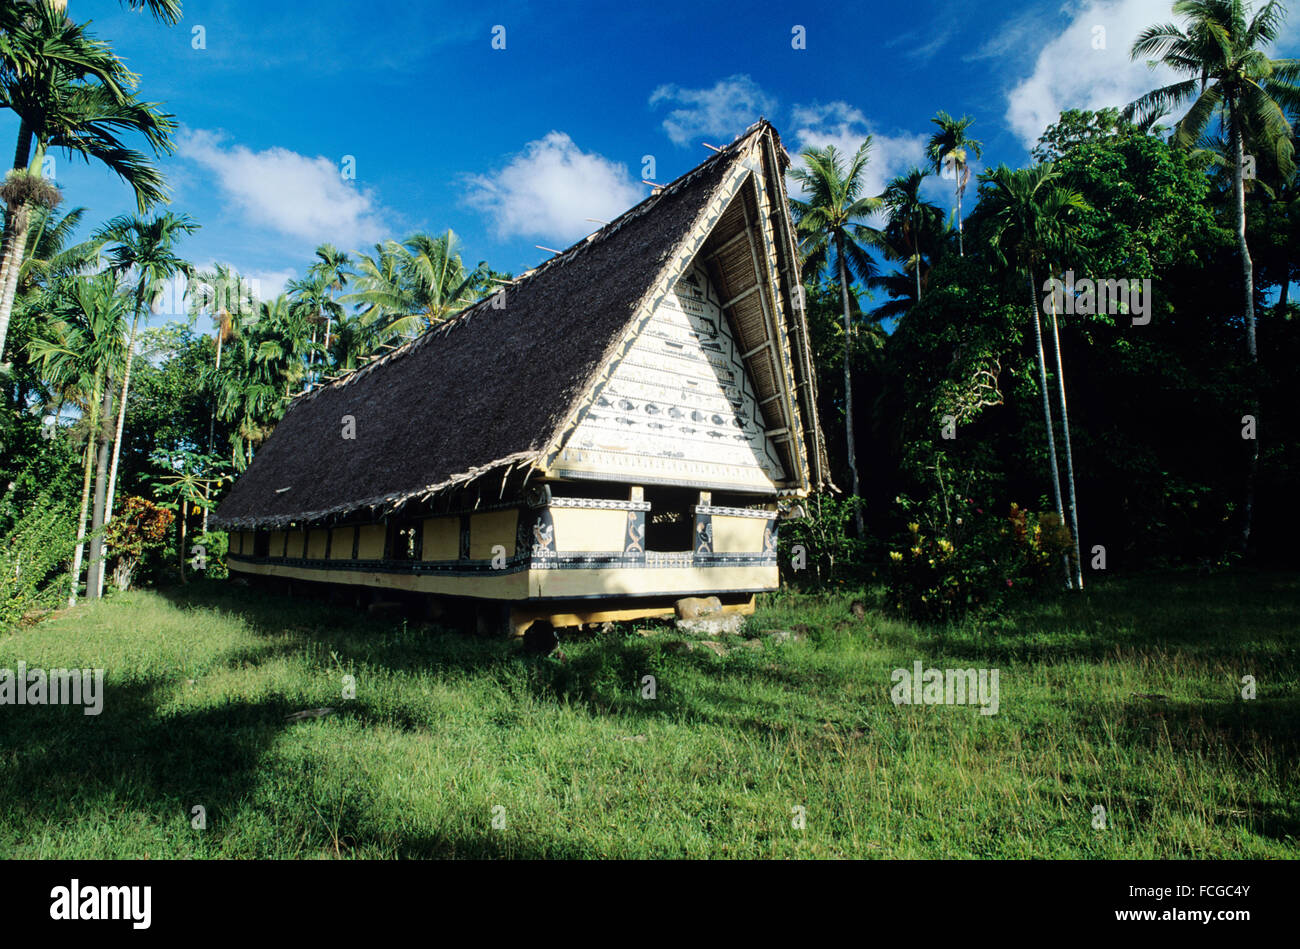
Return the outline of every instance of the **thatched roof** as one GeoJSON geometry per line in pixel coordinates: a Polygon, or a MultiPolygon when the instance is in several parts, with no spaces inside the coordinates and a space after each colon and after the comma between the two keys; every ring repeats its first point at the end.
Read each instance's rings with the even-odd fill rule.
{"type": "MultiPolygon", "coordinates": [[[[734,176],[758,139],[782,167],[767,170],[779,182],[788,159],[770,125],[761,121],[730,145],[604,227],[506,286],[503,309],[485,300],[363,368],[297,398],[213,516],[218,527],[233,528],[308,522],[435,495],[505,466],[537,463],[572,417],[633,322],[719,196],[720,185],[734,176]],[[355,418],[355,440],[343,439],[344,415],[355,418]]],[[[824,461],[815,420],[804,408],[804,425],[811,429],[813,486],[823,482],[824,461]]],[[[795,368],[803,406],[812,406],[810,364],[795,368]]],[[[802,313],[792,334],[801,339],[801,362],[808,363],[802,313]]]]}

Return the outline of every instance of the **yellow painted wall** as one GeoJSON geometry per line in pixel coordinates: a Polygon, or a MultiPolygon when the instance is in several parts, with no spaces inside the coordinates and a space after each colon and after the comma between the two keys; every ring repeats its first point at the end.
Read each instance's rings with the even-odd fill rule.
{"type": "Polygon", "coordinates": [[[358,559],[381,559],[384,553],[386,526],[382,524],[364,525],[359,527],[358,559]]]}
{"type": "Polygon", "coordinates": [[[493,546],[502,545],[508,557],[513,554],[515,547],[518,510],[510,509],[472,515],[470,522],[470,559],[488,559],[493,558],[493,546]]]}
{"type": "Polygon", "coordinates": [[[330,545],[330,559],[351,559],[356,527],[348,526],[333,528],[330,545]]]}
{"type": "Polygon", "coordinates": [[[621,510],[608,510],[573,508],[551,508],[557,552],[568,552],[623,551],[628,512],[621,510]]]}
{"type": "Polygon", "coordinates": [[[717,553],[761,553],[763,549],[763,540],[765,527],[769,522],[763,519],[718,515],[713,515],[711,519],[713,532],[713,550],[717,553]]]}
{"type": "Polygon", "coordinates": [[[528,571],[509,572],[495,571],[474,578],[385,573],[298,566],[283,564],[257,564],[235,561],[231,569],[240,572],[344,584],[463,596],[473,596],[491,599],[522,600],[528,596],[528,571]]]}
{"type": "Polygon", "coordinates": [[[283,558],[285,551],[285,532],[281,531],[272,531],[270,536],[268,556],[276,558],[283,558]]]}
{"type": "Polygon", "coordinates": [[[308,559],[321,559],[325,557],[328,534],[328,530],[324,529],[313,529],[309,533],[307,552],[308,559]]]}
{"type": "MultiPolygon", "coordinates": [[[[748,567],[617,568],[588,570],[541,570],[509,572],[489,572],[477,577],[452,577],[391,574],[271,564],[251,564],[237,560],[230,567],[235,571],[348,584],[498,599],[521,600],[531,596],[567,597],[600,594],[611,596],[684,595],[724,590],[774,590],[780,584],[776,565],[748,567]]],[[[598,609],[601,601],[592,601],[592,609],[598,609]]]]}
{"type": "Polygon", "coordinates": [[[447,561],[459,559],[460,518],[456,516],[427,519],[423,522],[422,553],[422,561],[447,561]]]}
{"type": "Polygon", "coordinates": [[[760,591],[777,589],[779,585],[778,568],[773,565],[711,567],[652,567],[640,568],[624,567],[572,570],[530,570],[529,590],[532,596],[559,597],[683,595],[734,590],[760,591]]]}

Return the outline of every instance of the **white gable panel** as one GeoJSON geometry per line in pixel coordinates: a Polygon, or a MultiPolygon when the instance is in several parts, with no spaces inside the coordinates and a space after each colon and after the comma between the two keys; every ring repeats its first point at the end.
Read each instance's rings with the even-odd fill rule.
{"type": "Polygon", "coordinates": [[[766,434],[752,384],[745,372],[737,341],[704,269],[695,265],[657,308],[555,460],[553,474],[571,477],[609,477],[638,482],[733,487],[744,490],[775,491],[774,482],[786,478],[778,453],[766,434]]]}

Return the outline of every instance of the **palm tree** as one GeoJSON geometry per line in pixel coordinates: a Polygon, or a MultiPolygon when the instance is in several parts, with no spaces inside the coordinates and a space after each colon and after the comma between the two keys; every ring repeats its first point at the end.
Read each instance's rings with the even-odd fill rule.
{"type": "MultiPolygon", "coordinates": [[[[168,211],[147,219],[136,216],[125,215],[112,219],[97,232],[96,237],[113,245],[107,251],[111,271],[120,276],[133,273],[136,279],[133,314],[121,387],[118,416],[114,434],[111,466],[108,477],[104,523],[111,519],[125,422],[136,336],[140,319],[146,308],[151,308],[163,282],[178,275],[191,275],[194,269],[188,262],[176,256],[172,249],[182,235],[194,233],[200,226],[186,215],[178,215],[168,211]]],[[[87,593],[93,598],[101,597],[103,584],[101,524],[94,524],[91,529],[97,532],[92,545],[92,561],[95,587],[87,593]]]]}
{"type": "Polygon", "coordinates": [[[331,344],[329,356],[333,368],[336,372],[345,373],[359,368],[367,357],[375,352],[376,337],[372,330],[359,315],[346,315],[338,322],[331,344]]]}
{"type": "MultiPolygon", "coordinates": [[[[215,426],[218,410],[216,395],[224,346],[227,341],[238,335],[240,322],[231,311],[232,299],[235,312],[242,312],[244,307],[243,280],[226,265],[218,263],[213,270],[194,274],[190,284],[191,311],[194,315],[205,311],[211,315],[215,329],[215,362],[210,374],[204,380],[204,387],[213,391],[214,395],[210,415],[206,455],[213,456],[215,437],[215,426]]],[[[203,534],[208,531],[209,499],[205,494],[202,528],[203,534]]]]}
{"type": "Polygon", "coordinates": [[[412,338],[477,301],[486,289],[486,263],[481,263],[472,270],[467,270],[461,258],[459,237],[449,230],[442,235],[413,234],[402,242],[388,241],[375,247],[375,256],[359,254],[353,292],[340,298],[340,302],[355,303],[361,307],[360,314],[367,324],[377,324],[377,332],[381,338],[401,337],[412,338]]]}
{"type": "MultiPolygon", "coordinates": [[[[883,249],[887,259],[901,262],[905,270],[911,270],[914,277],[914,301],[918,302],[922,299],[923,269],[928,270],[926,256],[930,256],[932,262],[940,246],[944,216],[941,209],[921,197],[920,189],[928,172],[914,166],[904,174],[890,180],[880,197],[886,214],[883,249]]],[[[889,278],[882,277],[872,281],[872,287],[889,278]]],[[[887,289],[899,289],[891,283],[887,289]]]]}
{"type": "Polygon", "coordinates": [[[848,460],[851,474],[856,526],[859,538],[865,534],[860,504],[860,484],[856,458],[851,371],[852,329],[850,318],[849,287],[850,273],[864,282],[877,274],[877,267],[865,247],[881,245],[882,237],[879,230],[865,222],[882,207],[881,198],[863,195],[865,169],[869,160],[871,139],[868,135],[846,166],[839,152],[832,146],[806,148],[802,154],[804,166],[793,169],[792,178],[801,184],[806,200],[791,199],[806,271],[819,272],[833,261],[837,271],[842,304],[845,335],[845,412],[848,460]]]}
{"type": "MultiPolygon", "coordinates": [[[[1191,102],[1187,112],[1174,128],[1173,142],[1183,148],[1194,148],[1209,125],[1216,119],[1227,132],[1232,159],[1237,241],[1242,271],[1247,352],[1252,368],[1253,401],[1258,425],[1258,373],[1253,264],[1246,238],[1246,209],[1243,170],[1246,141],[1253,131],[1256,146],[1272,151],[1282,167],[1293,165],[1292,128],[1284,110],[1300,108],[1300,59],[1270,59],[1264,51],[1277,40],[1287,11],[1277,0],[1271,0],[1251,16],[1251,6],[1243,0],[1176,0],[1171,11],[1187,21],[1185,29],[1175,24],[1157,24],[1144,30],[1131,47],[1131,58],[1148,57],[1187,78],[1151,91],[1126,107],[1127,117],[1170,110],[1191,102]]],[[[1240,545],[1243,552],[1247,549],[1251,532],[1259,455],[1259,439],[1250,440],[1251,453],[1240,545]]]]}
{"type": "MultiPolygon", "coordinates": [[[[350,255],[327,243],[318,246],[315,253],[318,259],[308,269],[308,276],[325,280],[332,304],[334,294],[341,290],[347,285],[348,277],[352,275],[352,261],[350,255]]],[[[326,327],[324,346],[325,357],[328,361],[331,345],[331,332],[333,319],[342,317],[342,308],[336,305],[325,309],[326,327]]]]}
{"type": "Polygon", "coordinates": [[[314,377],[312,372],[317,352],[323,350],[328,361],[329,334],[334,319],[342,319],[343,307],[333,299],[332,291],[333,279],[330,274],[310,269],[304,279],[290,281],[286,288],[291,299],[290,308],[302,322],[311,327],[311,346],[308,356],[308,372],[304,383],[305,389],[310,388],[314,377]],[[325,325],[325,344],[317,347],[317,330],[321,323],[325,325]]]}
{"type": "Polygon", "coordinates": [[[25,253],[29,218],[33,206],[54,206],[58,191],[42,179],[40,172],[46,152],[54,148],[105,165],[133,188],[141,212],[164,197],[162,176],[144,155],[126,146],[119,136],[122,131],[141,134],[155,154],[170,152],[174,121],[154,104],[140,101],[134,95],[135,79],[107,45],[92,38],[83,27],[72,23],[48,0],[38,0],[20,19],[9,15],[0,52],[0,107],[12,108],[25,126],[16,155],[16,168],[6,176],[3,193],[7,206],[5,239],[0,256],[0,357],[13,307],[19,268],[25,253]]]}
{"type": "Polygon", "coordinates": [[[83,417],[87,419],[87,442],[84,456],[82,493],[75,553],[71,573],[70,606],[75,604],[83,558],[96,442],[102,443],[101,400],[109,388],[109,380],[125,358],[125,322],[129,304],[110,272],[89,277],[75,277],[60,281],[45,292],[44,307],[49,318],[46,335],[33,339],[29,346],[33,358],[40,362],[47,378],[82,403],[83,417]]]}
{"type": "Polygon", "coordinates": [[[227,349],[226,372],[208,377],[216,390],[217,412],[219,419],[232,423],[231,460],[241,472],[252,459],[255,448],[264,441],[285,410],[293,391],[306,375],[307,355],[311,351],[308,326],[300,310],[295,310],[286,295],[282,294],[274,300],[259,302],[257,319],[247,321],[227,349]]]}
{"type": "MultiPolygon", "coordinates": [[[[1081,194],[1066,186],[1051,162],[1025,169],[1013,170],[1004,165],[981,176],[980,208],[989,225],[990,242],[995,257],[1001,264],[1015,266],[1028,281],[1053,493],[1058,517],[1064,521],[1059,475],[1034,268],[1037,264],[1056,260],[1073,251],[1077,234],[1074,216],[1088,207],[1081,194]]],[[[1059,335],[1053,306],[1053,332],[1056,339],[1057,376],[1066,453],[1070,508],[1075,560],[1073,571],[1066,557],[1066,585],[1082,586],[1077,508],[1059,335]]]]}
{"type": "MultiPolygon", "coordinates": [[[[20,268],[8,341],[12,361],[31,363],[28,345],[34,333],[44,325],[45,292],[58,280],[100,269],[99,242],[91,240],[73,244],[72,239],[84,215],[84,208],[75,208],[62,215],[46,208],[34,208],[32,213],[28,252],[20,268]]],[[[18,404],[25,404],[28,395],[35,390],[45,402],[50,391],[42,387],[38,372],[20,372],[13,375],[18,404]]],[[[55,414],[60,417],[65,399],[60,399],[55,414]]]]}
{"type": "Polygon", "coordinates": [[[941,110],[931,121],[939,127],[927,142],[927,153],[937,173],[942,173],[946,169],[952,170],[955,179],[956,217],[958,235],[959,255],[964,257],[964,247],[962,213],[962,197],[970,175],[968,156],[972,151],[976,159],[982,158],[982,143],[966,134],[974,119],[968,116],[958,119],[941,110]]]}

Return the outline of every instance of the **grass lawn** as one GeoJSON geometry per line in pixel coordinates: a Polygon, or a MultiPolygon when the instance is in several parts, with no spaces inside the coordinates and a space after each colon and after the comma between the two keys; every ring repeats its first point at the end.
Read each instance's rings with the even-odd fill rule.
{"type": "Polygon", "coordinates": [[[518,647],[205,580],[181,589],[128,593],[0,638],[0,668],[103,667],[107,692],[101,716],[66,706],[0,706],[0,857],[145,858],[476,857],[1295,858],[1300,850],[1300,575],[1238,573],[1205,578],[1184,574],[1102,580],[1084,595],[1015,608],[1002,617],[927,628],[885,617],[867,594],[768,596],[747,630],[795,630],[803,638],[732,649],[726,656],[683,648],[680,634],[638,635],[642,623],[563,642],[564,659],[527,657],[518,647]],[[891,671],[920,659],[927,667],[999,669],[999,714],[968,706],[892,704],[891,671]],[[292,712],[326,706],[337,712],[320,718],[286,722],[292,712]],[[1243,701],[1241,677],[1256,677],[1259,697],[1243,701]],[[341,698],[344,675],[356,676],[356,698],[341,698]],[[643,675],[656,678],[656,698],[641,698],[643,675]],[[190,826],[195,805],[206,808],[206,830],[190,826]],[[1095,806],[1105,807],[1105,827],[1094,828],[1095,806]]]}

